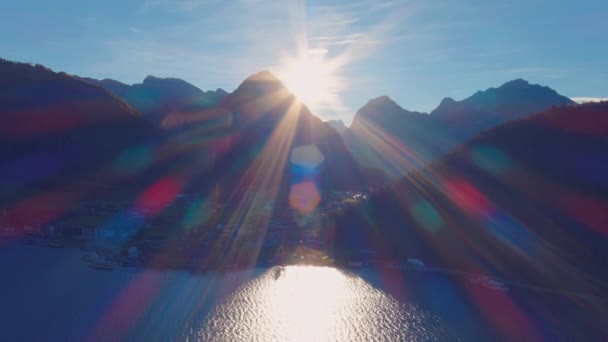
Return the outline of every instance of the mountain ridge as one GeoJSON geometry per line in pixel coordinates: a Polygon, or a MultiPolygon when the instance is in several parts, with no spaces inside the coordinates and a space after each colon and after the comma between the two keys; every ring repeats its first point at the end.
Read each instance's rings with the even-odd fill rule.
{"type": "Polygon", "coordinates": [[[317,149],[324,157],[323,167],[319,169],[322,183],[321,188],[336,186],[340,188],[347,188],[355,186],[354,175],[358,173],[358,168],[337,131],[311,112],[309,108],[298,100],[271,72],[265,70],[248,76],[218,107],[223,108],[226,113],[231,113],[233,120],[233,127],[239,130],[239,140],[244,143],[240,148],[248,150],[276,134],[292,134],[292,147],[305,146],[311,149],[317,149]],[[340,171],[344,168],[353,171],[353,177],[345,177],[340,171]],[[277,131],[282,129],[293,130],[292,133],[277,131]]]}
{"type": "Polygon", "coordinates": [[[526,80],[519,78],[506,82],[498,87],[491,87],[485,90],[476,92],[472,95],[460,101],[449,101],[445,104],[444,101],[429,114],[434,115],[441,115],[452,114],[455,110],[445,107],[448,105],[465,105],[469,110],[482,111],[486,111],[509,110],[500,108],[501,107],[516,102],[531,105],[540,101],[544,102],[535,107],[528,108],[519,116],[524,116],[543,109],[540,107],[545,105],[545,103],[560,105],[575,104],[572,100],[567,97],[560,95],[554,90],[546,86],[542,86],[537,84],[532,84],[526,80]],[[441,104],[444,104],[443,108],[441,104]]]}
{"type": "Polygon", "coordinates": [[[575,102],[550,88],[531,83],[523,79],[516,79],[504,83],[500,86],[478,91],[463,100],[457,101],[449,97],[443,98],[438,106],[428,114],[424,113],[407,111],[388,97],[382,96],[371,100],[358,110],[348,131],[341,134],[361,165],[378,168],[390,177],[398,177],[410,170],[421,166],[445,153],[468,139],[485,130],[505,122],[527,116],[554,106],[571,105],[575,102]],[[387,158],[388,154],[394,157],[387,158]]]}
{"type": "Polygon", "coordinates": [[[176,111],[190,111],[197,108],[202,109],[214,106],[223,100],[229,94],[221,88],[215,90],[203,91],[195,86],[182,79],[176,78],[163,78],[149,75],[140,83],[135,83],[130,85],[111,79],[96,80],[92,78],[82,77],[80,78],[86,81],[98,85],[106,89],[129,104],[141,113],[148,119],[161,127],[163,122],[172,113],[176,111]]]}

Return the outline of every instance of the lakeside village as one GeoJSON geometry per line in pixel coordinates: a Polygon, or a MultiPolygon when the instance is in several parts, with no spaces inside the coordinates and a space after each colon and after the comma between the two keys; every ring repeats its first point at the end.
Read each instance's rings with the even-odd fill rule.
{"type": "MultiPolygon", "coordinates": [[[[295,264],[326,266],[355,269],[370,266],[401,270],[434,271],[467,277],[471,283],[498,291],[509,291],[504,282],[486,276],[433,267],[416,258],[388,262],[378,257],[373,251],[364,249],[343,251],[340,256],[328,256],[330,237],[327,231],[314,227],[323,227],[332,216],[341,212],[349,205],[366,198],[370,191],[331,192],[307,218],[307,222],[298,222],[289,206],[273,214],[267,224],[258,224],[254,221],[247,224],[230,224],[230,218],[236,207],[229,201],[201,201],[200,197],[190,194],[180,194],[160,215],[149,221],[143,220],[134,213],[130,215],[123,213],[127,201],[123,197],[86,203],[79,210],[49,224],[11,225],[11,213],[6,210],[0,211],[0,243],[11,241],[43,248],[75,248],[80,250],[82,259],[90,268],[106,271],[123,268],[186,269],[193,273],[234,271],[242,268],[283,266],[295,264]]],[[[40,210],[31,209],[35,212],[40,215],[40,210]]]]}
{"type": "MultiPolygon", "coordinates": [[[[171,269],[189,269],[195,272],[203,272],[207,270],[229,270],[247,267],[299,264],[329,265],[340,264],[353,267],[359,267],[371,262],[371,251],[361,251],[358,258],[337,262],[324,252],[328,244],[328,234],[319,228],[332,215],[340,212],[348,205],[367,197],[368,191],[330,192],[304,220],[297,219],[289,205],[269,215],[268,219],[260,223],[253,219],[245,223],[233,224],[231,218],[237,206],[229,200],[220,201],[214,200],[202,201],[199,196],[191,194],[180,194],[158,215],[149,220],[137,212],[124,212],[128,201],[114,198],[87,202],[75,211],[46,224],[34,217],[29,217],[26,224],[16,223],[12,213],[6,209],[0,211],[0,241],[18,241],[23,244],[49,248],[79,248],[83,261],[93,268],[107,270],[123,267],[149,267],[171,269]],[[227,250],[236,251],[232,256],[227,250]]],[[[42,210],[33,210],[26,215],[45,217],[50,216],[42,210]]]]}

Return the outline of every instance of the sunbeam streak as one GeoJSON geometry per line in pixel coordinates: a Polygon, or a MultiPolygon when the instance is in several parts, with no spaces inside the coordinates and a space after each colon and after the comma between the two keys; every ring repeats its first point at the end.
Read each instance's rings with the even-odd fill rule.
{"type": "Polygon", "coordinates": [[[283,178],[296,130],[301,106],[301,102],[293,101],[261,151],[258,156],[247,170],[243,178],[247,183],[247,190],[243,195],[234,211],[230,216],[224,236],[234,236],[227,250],[222,246],[215,250],[214,253],[225,255],[225,260],[242,264],[250,265],[255,263],[273,211],[266,209],[274,207],[283,178]],[[249,250],[253,251],[253,255],[243,255],[243,248],[241,248],[244,243],[259,247],[249,250]]]}

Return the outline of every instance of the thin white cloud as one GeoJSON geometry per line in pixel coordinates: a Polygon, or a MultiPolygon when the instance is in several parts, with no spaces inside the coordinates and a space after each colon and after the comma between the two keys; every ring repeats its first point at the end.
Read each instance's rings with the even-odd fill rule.
{"type": "Polygon", "coordinates": [[[311,37],[310,36],[309,41],[328,41],[339,40],[350,39],[354,39],[360,36],[360,34],[356,33],[354,34],[343,35],[337,36],[317,36],[311,37]]]}
{"type": "Polygon", "coordinates": [[[580,104],[584,103],[593,102],[599,102],[608,101],[608,98],[590,97],[572,97],[571,99],[576,102],[580,104]]]}
{"type": "Polygon", "coordinates": [[[335,41],[324,43],[327,45],[340,45],[359,44],[380,44],[384,42],[385,41],[379,40],[365,40],[351,39],[347,39],[345,40],[335,41]]]}
{"type": "Polygon", "coordinates": [[[314,49],[309,49],[308,52],[309,54],[316,55],[323,55],[328,53],[328,49],[316,48],[314,49]]]}

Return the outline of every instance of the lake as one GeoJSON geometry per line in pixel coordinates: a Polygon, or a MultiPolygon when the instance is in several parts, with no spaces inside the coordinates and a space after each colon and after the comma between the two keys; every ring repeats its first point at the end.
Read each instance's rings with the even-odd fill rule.
{"type": "MultiPolygon", "coordinates": [[[[221,273],[192,274],[186,271],[173,271],[126,269],[107,271],[91,269],[82,261],[78,250],[8,244],[0,247],[0,270],[2,274],[2,304],[0,308],[0,340],[64,341],[69,340],[135,340],[158,341],[178,340],[227,341],[371,341],[492,340],[498,337],[532,337],[549,339],[560,336],[584,336],[584,331],[558,326],[565,316],[553,316],[528,300],[537,296],[482,288],[442,274],[373,269],[349,271],[329,267],[297,266],[276,267],[221,273]],[[474,288],[474,295],[466,292],[474,288]]],[[[562,305],[573,305],[562,300],[562,305]]]]}

